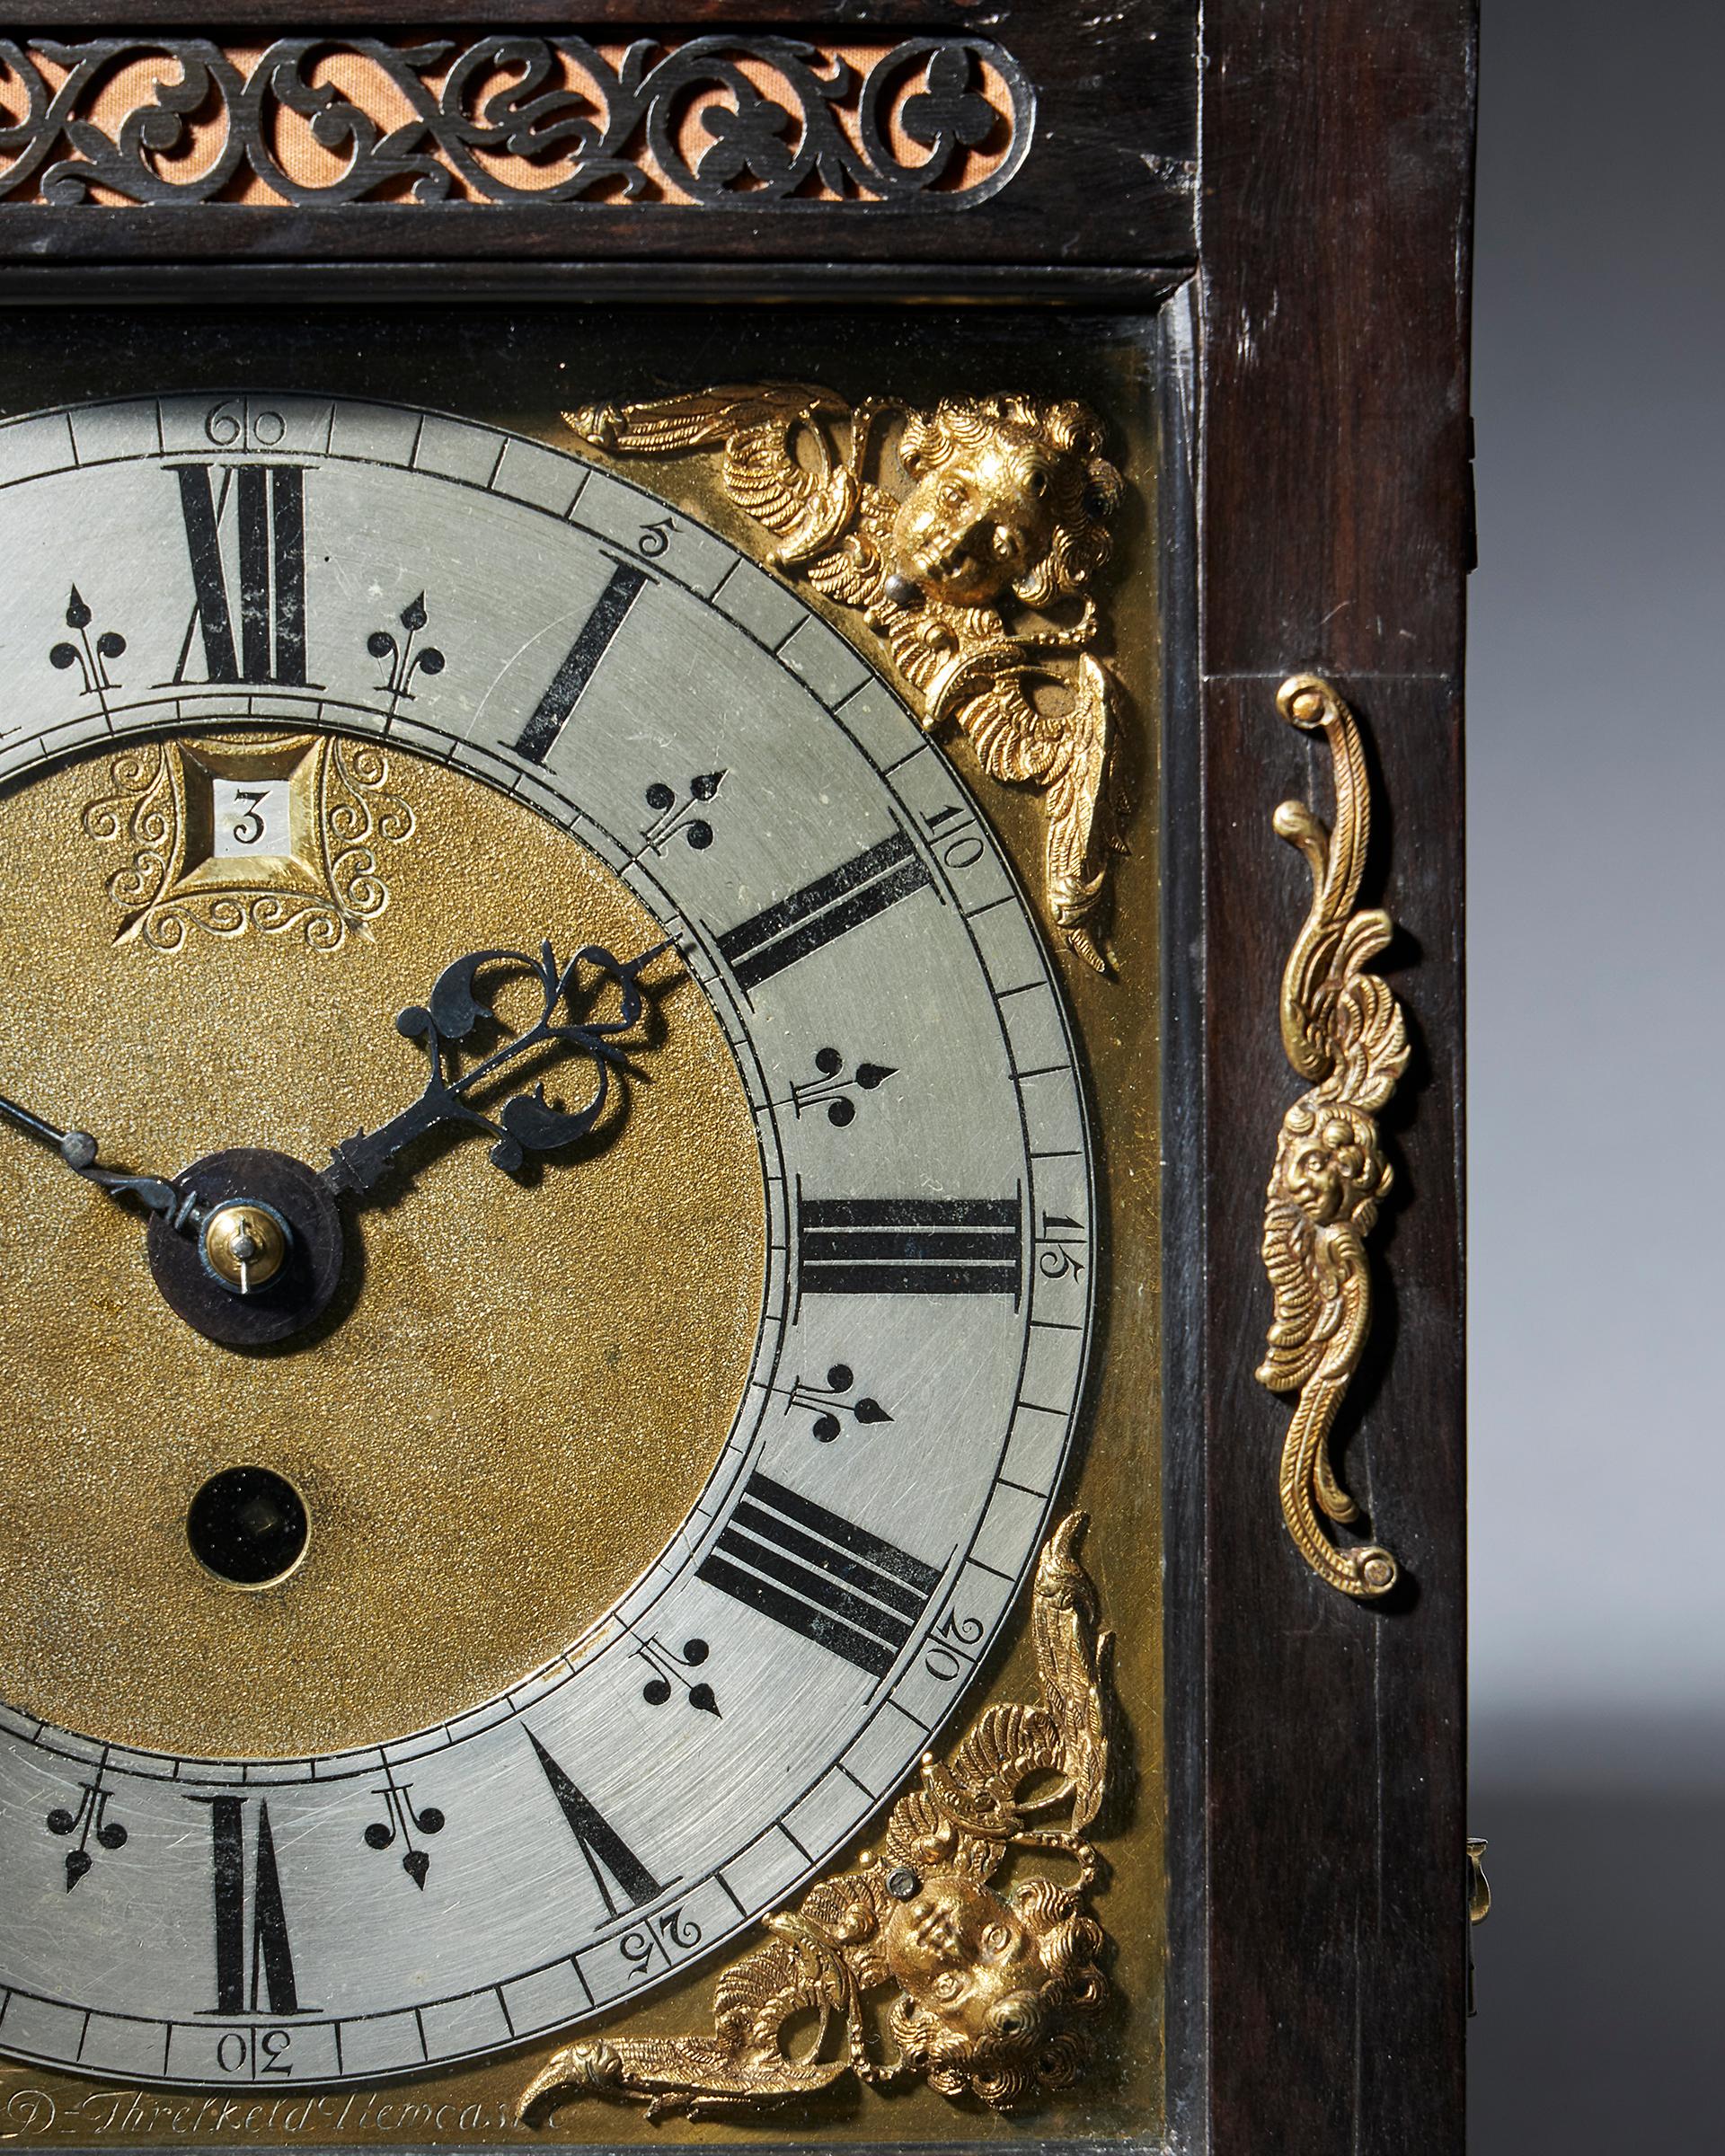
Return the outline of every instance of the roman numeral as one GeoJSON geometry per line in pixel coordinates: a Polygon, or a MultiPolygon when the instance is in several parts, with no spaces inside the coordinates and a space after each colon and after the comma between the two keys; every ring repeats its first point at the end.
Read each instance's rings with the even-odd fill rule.
{"type": "Polygon", "coordinates": [[[896,831],[891,836],[721,935],[717,944],[741,988],[748,990],[932,883],[930,875],[905,832],[896,831]]]}
{"type": "Polygon", "coordinates": [[[531,763],[542,765],[556,743],[603,657],[642,588],[651,580],[644,572],[626,563],[619,562],[514,746],[515,754],[531,763]]]}
{"type": "Polygon", "coordinates": [[[211,465],[175,466],[197,600],[173,678],[183,682],[194,632],[200,631],[207,676],[213,683],[306,685],[304,472],[296,465],[223,466],[219,493],[213,484],[211,465]],[[221,544],[221,528],[231,498],[236,531],[239,604],[233,604],[221,544]]]}
{"type": "Polygon", "coordinates": [[[217,2003],[208,2011],[227,2017],[260,2010],[261,2001],[271,2014],[288,2015],[311,2010],[299,2004],[268,1802],[259,1802],[256,1816],[256,1845],[248,1941],[245,1882],[245,1798],[234,1794],[189,1799],[209,1807],[212,1834],[217,2003]]]}
{"type": "Polygon", "coordinates": [[[699,1578],[876,1676],[886,1676],[941,1580],[939,1570],[759,1472],[751,1474],[742,1499],[698,1572],[699,1578]]]}
{"type": "Polygon", "coordinates": [[[610,1917],[614,1918],[658,1897],[664,1888],[530,1730],[527,1736],[610,1917]]]}
{"type": "Polygon", "coordinates": [[[799,1294],[1004,1295],[1020,1299],[1022,1270],[1022,1225],[1021,1199],[809,1198],[798,1194],[799,1294]]]}

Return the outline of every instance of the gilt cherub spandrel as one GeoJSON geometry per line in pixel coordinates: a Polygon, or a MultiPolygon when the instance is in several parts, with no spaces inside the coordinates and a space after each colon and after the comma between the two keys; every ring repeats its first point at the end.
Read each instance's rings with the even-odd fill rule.
{"type": "Polygon", "coordinates": [[[1047,824],[1046,906],[1071,950],[1098,973],[1109,969],[1102,936],[1111,854],[1124,851],[1125,790],[1119,764],[1119,688],[1095,650],[1103,627],[1092,586],[1109,558],[1124,482],[1104,455],[1101,422],[1082,402],[1006,395],[944,400],[930,411],[881,401],[852,405],[816,386],[772,384],[713,388],[632,405],[588,407],[563,416],[581,439],[611,455],[716,452],[727,498],[774,536],[773,562],[838,605],[857,610],[881,641],[925,731],[951,720],[993,779],[1041,789],[1047,824]]]}
{"type": "Polygon", "coordinates": [[[589,2097],[643,2104],[650,2116],[747,2115],[818,2094],[848,2077],[876,2085],[919,2075],[946,2097],[974,2096],[1003,2113],[1025,2107],[1081,2077],[1109,1994],[1102,1931],[1087,1904],[1101,1863],[1090,1838],[1108,1792],[1110,1634],[1098,1632],[1095,1591],[1076,1554],[1086,1515],[1074,1512],[1053,1530],[1039,1560],[1031,1615],[1041,1696],[1036,1702],[988,1708],[943,1764],[925,1757],[919,1783],[892,1807],[879,1845],[854,1869],[814,1886],[796,1909],[765,1920],[770,1938],[718,1979],[711,2032],[693,2037],[596,2037],[556,2053],[520,2100],[523,2123],[543,2126],[567,2103],[589,2097]],[[865,2019],[864,1995],[890,1988],[884,2022],[894,2056],[877,2059],[865,2019]],[[1000,1877],[1013,1851],[1057,1867],[1006,1885],[1000,1877]],[[813,2030],[788,2038],[792,2024],[813,2016],[813,2030]]]}

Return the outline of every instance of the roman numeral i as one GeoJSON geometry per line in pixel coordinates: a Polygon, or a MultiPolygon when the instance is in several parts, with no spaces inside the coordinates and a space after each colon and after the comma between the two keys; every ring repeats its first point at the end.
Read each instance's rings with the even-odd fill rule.
{"type": "Polygon", "coordinates": [[[560,738],[605,655],[642,589],[653,579],[628,563],[618,562],[514,746],[515,753],[527,762],[543,765],[560,738]]]}

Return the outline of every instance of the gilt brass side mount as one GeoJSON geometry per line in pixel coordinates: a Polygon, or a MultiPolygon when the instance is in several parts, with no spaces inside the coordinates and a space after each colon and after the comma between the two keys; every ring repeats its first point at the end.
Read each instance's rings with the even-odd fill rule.
{"type": "Polygon", "coordinates": [[[1280,1460],[1280,1497],[1286,1524],[1302,1555],[1319,1577],[1343,1594],[1369,1600],[1388,1594],[1399,1577],[1394,1556],[1376,1543],[1340,1546],[1324,1523],[1347,1525],[1361,1518],[1359,1506],[1338,1480],[1328,1451],[1335,1419],[1365,1350],[1372,1322],[1372,1284],[1366,1242],[1393,1179],[1376,1119],[1405,1069],[1409,1049],[1401,1006],[1385,983],[1366,969],[1392,940],[1393,923],[1383,909],[1355,909],[1370,835],[1369,782],[1357,722],[1336,689],[1316,675],[1297,675],[1282,683],[1276,700],[1285,720],[1305,731],[1322,732],[1331,752],[1337,815],[1332,831],[1303,801],[1287,800],[1275,811],[1274,828],[1306,859],[1313,879],[1313,903],[1284,969],[1280,1004],[1281,1036],[1289,1064],[1310,1088],[1286,1112],[1269,1189],[1261,1253],[1274,1294],[1274,1315],[1258,1378],[1269,1389],[1298,1396],[1280,1460]]]}

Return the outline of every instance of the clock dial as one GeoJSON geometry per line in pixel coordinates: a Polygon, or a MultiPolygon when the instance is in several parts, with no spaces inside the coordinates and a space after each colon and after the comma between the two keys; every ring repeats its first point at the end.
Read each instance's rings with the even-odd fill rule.
{"type": "Polygon", "coordinates": [[[0,539],[13,570],[0,619],[0,1088],[55,1144],[0,1131],[9,1302],[0,1505],[0,2048],[112,2076],[200,2082],[337,2081],[472,2055],[593,2016],[683,1967],[782,1900],[855,1833],[928,1745],[1008,1615],[1070,1449],[1091,1325],[1093,1197],[1082,1096],[1057,986],[1012,875],[951,769],[859,656],[802,603],[679,510],[539,443],[439,416],[345,400],[169,398],[49,412],[0,428],[0,539]]]}

